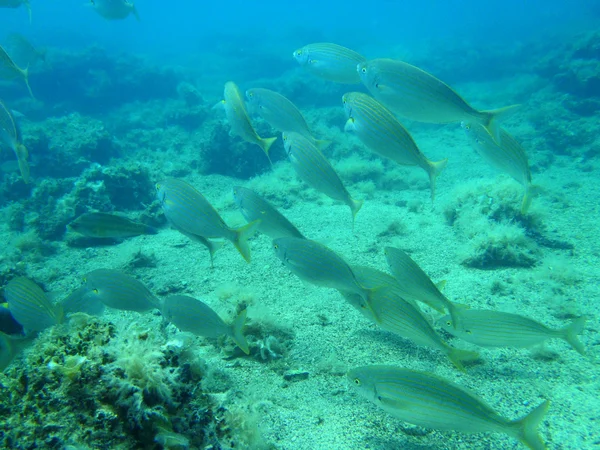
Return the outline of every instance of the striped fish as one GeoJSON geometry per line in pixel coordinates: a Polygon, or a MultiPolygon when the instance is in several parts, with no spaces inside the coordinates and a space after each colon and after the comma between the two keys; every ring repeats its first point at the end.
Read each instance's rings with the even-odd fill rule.
{"type": "MultiPolygon", "coordinates": [[[[454,348],[447,344],[439,335],[417,305],[404,299],[399,294],[395,284],[374,289],[367,302],[356,304],[356,299],[349,302],[359,309],[368,318],[385,330],[410,340],[420,345],[438,350],[445,354],[459,370],[464,371],[463,362],[479,359],[478,353],[454,348]]],[[[341,293],[347,298],[348,294],[341,293]]]]}
{"type": "Polygon", "coordinates": [[[38,49],[24,36],[22,34],[13,32],[9,34],[7,39],[9,43],[9,51],[12,59],[17,65],[27,67],[35,65],[39,61],[46,62],[46,51],[43,49],[38,49]]]}
{"type": "Polygon", "coordinates": [[[157,234],[158,230],[148,225],[133,221],[125,217],[114,214],[97,212],[91,212],[82,214],[68,225],[70,229],[87,237],[100,238],[123,238],[132,237],[145,234],[157,234]]]}
{"type": "Polygon", "coordinates": [[[18,277],[11,280],[6,286],[4,290],[4,295],[11,313],[15,320],[22,325],[25,330],[34,332],[41,331],[56,324],[61,323],[63,319],[63,313],[62,308],[56,306],[51,303],[44,292],[37,284],[25,277],[18,277]]]}
{"type": "Polygon", "coordinates": [[[491,135],[499,140],[499,130],[496,119],[513,110],[517,105],[510,106],[496,110],[480,111],[469,105],[464,99],[445,83],[419,68],[402,61],[389,59],[374,59],[359,64],[357,68],[362,82],[372,95],[378,100],[396,113],[408,119],[428,123],[450,123],[464,121],[474,121],[481,124],[488,129],[491,135]]]}
{"type": "Polygon", "coordinates": [[[321,149],[325,148],[332,142],[325,140],[319,140],[315,139],[303,115],[291,101],[282,95],[272,90],[261,88],[254,88],[246,91],[246,97],[250,106],[252,111],[256,111],[261,117],[275,129],[280,132],[295,132],[304,136],[321,149]]]}
{"type": "MultiPolygon", "coordinates": [[[[110,269],[97,269],[85,275],[83,278],[85,288],[89,294],[97,296],[103,304],[111,308],[130,311],[143,312],[156,308],[160,308],[160,300],[152,294],[144,284],[132,277],[118,270],[110,269]]],[[[89,297],[91,302],[96,302],[96,299],[89,297]]],[[[81,292],[78,295],[86,295],[81,292]]]]}
{"type": "Polygon", "coordinates": [[[565,340],[580,354],[585,354],[585,350],[578,336],[584,330],[586,318],[581,317],[572,321],[569,325],[557,330],[549,328],[542,324],[527,317],[515,314],[491,310],[473,310],[469,309],[460,312],[460,326],[455,328],[451,326],[451,319],[447,316],[440,318],[438,322],[444,330],[465,341],[484,347],[512,347],[523,348],[530,347],[540,344],[549,339],[557,338],[565,340]]]}
{"type": "Polygon", "coordinates": [[[28,75],[28,69],[23,69],[19,68],[1,45],[0,48],[0,78],[9,80],[16,79],[23,79],[30,94],[33,99],[34,97],[29,84],[28,75]]]}
{"type": "Polygon", "coordinates": [[[90,315],[100,315],[104,312],[105,306],[95,291],[91,291],[85,284],[74,291],[62,300],[60,304],[66,314],[81,312],[90,315]]]}
{"type": "Polygon", "coordinates": [[[368,300],[373,290],[365,287],[360,284],[352,270],[345,260],[323,244],[311,240],[292,237],[285,237],[273,240],[273,248],[277,256],[290,271],[304,281],[319,286],[333,288],[339,291],[358,295],[368,304],[368,300]]]}
{"type": "Polygon", "coordinates": [[[391,247],[386,247],[384,251],[388,264],[392,273],[397,280],[401,288],[404,297],[427,304],[427,305],[440,312],[447,310],[451,316],[454,324],[459,325],[462,311],[445,297],[422,269],[403,251],[399,249],[391,247]]]}
{"type": "Polygon", "coordinates": [[[516,420],[510,420],[500,415],[475,394],[453,383],[432,374],[391,366],[375,365],[352,369],[346,374],[350,384],[358,393],[398,419],[424,428],[456,431],[469,434],[485,432],[502,433],[518,440],[532,450],[545,450],[546,446],[539,435],[538,428],[549,407],[549,401],[544,401],[526,416],[516,420]]]}
{"type": "Polygon", "coordinates": [[[0,142],[2,142],[13,150],[17,159],[19,170],[23,180],[27,185],[30,181],[30,171],[28,161],[28,152],[26,148],[23,144],[19,126],[18,125],[13,114],[10,110],[4,103],[0,101],[0,142]]]}
{"type": "Polygon", "coordinates": [[[267,235],[272,239],[276,239],[280,237],[293,237],[302,238],[304,237],[290,221],[284,216],[272,205],[252,190],[238,186],[233,187],[234,198],[243,215],[248,222],[260,221],[258,228],[260,232],[267,235]]]}
{"type": "Polygon", "coordinates": [[[201,301],[191,297],[182,295],[174,295],[166,298],[162,306],[161,312],[167,320],[171,322],[182,331],[189,332],[201,336],[209,338],[217,338],[223,335],[230,336],[245,354],[249,354],[249,348],[248,343],[242,332],[246,318],[246,310],[244,309],[231,324],[226,324],[215,311],[201,301]]]}
{"type": "Polygon", "coordinates": [[[462,121],[461,125],[473,148],[487,163],[499,170],[508,174],[525,188],[525,193],[522,201],[521,210],[522,215],[526,213],[531,203],[534,189],[533,190],[531,175],[527,156],[523,147],[507,132],[501,127],[499,131],[500,135],[499,144],[483,125],[473,122],[466,122],[462,121]]]}
{"type": "Polygon", "coordinates": [[[348,205],[352,212],[353,226],[356,214],[362,208],[363,200],[354,200],[350,195],[340,179],[338,174],[318,148],[306,138],[298,133],[290,132],[284,132],[282,135],[286,152],[290,161],[299,177],[310,186],[335,200],[339,200],[348,205]]]}
{"type": "Polygon", "coordinates": [[[447,165],[447,159],[435,162],[430,161],[420,150],[409,133],[390,111],[369,95],[357,92],[351,92],[344,95],[342,99],[348,118],[345,127],[345,131],[352,131],[368,147],[380,155],[390,159],[400,165],[415,165],[421,167],[429,175],[432,201],[435,197],[435,182],[437,177],[447,165]]]}
{"type": "Polygon", "coordinates": [[[248,263],[251,259],[251,252],[247,241],[258,228],[259,223],[255,221],[243,227],[235,229],[228,227],[219,214],[203,195],[187,183],[181,180],[170,178],[156,184],[157,195],[166,217],[173,226],[182,233],[199,240],[203,239],[211,252],[211,257],[218,247],[208,239],[223,238],[230,240],[248,263]]]}
{"type": "Polygon", "coordinates": [[[313,43],[305,46],[293,52],[293,56],[300,65],[311,73],[323,79],[340,83],[351,84],[359,84],[361,80],[357,72],[357,65],[367,60],[365,57],[354,51],[345,47],[331,43],[313,43]]]}
{"type": "Polygon", "coordinates": [[[258,145],[265,153],[270,163],[269,149],[276,140],[276,137],[264,138],[259,136],[253,126],[247,111],[243,97],[237,85],[232,82],[226,82],[224,90],[224,99],[215,106],[224,108],[232,133],[238,136],[247,142],[258,145]]]}

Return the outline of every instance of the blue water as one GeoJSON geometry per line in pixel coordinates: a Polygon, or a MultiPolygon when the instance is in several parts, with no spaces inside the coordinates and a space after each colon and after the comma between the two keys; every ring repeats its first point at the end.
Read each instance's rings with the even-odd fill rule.
{"type": "MultiPolygon", "coordinates": [[[[398,245],[415,254],[435,281],[448,277],[448,297],[476,308],[497,308],[529,315],[557,329],[581,314],[595,315],[598,279],[597,208],[597,118],[600,113],[600,2],[587,0],[309,1],[135,1],[139,17],[112,21],[101,18],[85,0],[32,0],[32,24],[24,8],[0,10],[0,45],[11,32],[23,33],[36,47],[47,49],[47,62],[29,67],[32,100],[21,81],[0,80],[0,100],[19,113],[34,182],[26,186],[18,175],[13,151],[0,145],[0,212],[3,220],[0,238],[7,242],[0,254],[0,289],[17,276],[31,278],[55,299],[77,291],[86,272],[100,268],[120,269],[144,282],[160,298],[173,293],[209,297],[209,303],[232,318],[249,305],[251,348],[248,357],[228,348],[221,353],[222,342],[202,341],[202,360],[185,360],[200,348],[179,343],[173,324],[166,325],[158,312],[137,316],[110,311],[74,334],[63,324],[33,343],[21,359],[21,341],[15,341],[15,360],[0,380],[0,419],[12,424],[0,430],[0,444],[8,448],[61,448],[77,445],[102,448],[178,448],[164,430],[213,448],[281,449],[522,449],[514,438],[496,434],[468,436],[408,431],[368,401],[348,394],[338,366],[402,361],[412,368],[434,372],[471,387],[511,419],[522,416],[546,398],[555,403],[541,429],[549,448],[577,450],[599,445],[592,395],[597,368],[560,342],[561,354],[485,353],[486,363],[461,375],[441,355],[380,335],[347,305],[339,306],[319,288],[308,289],[273,257],[270,238],[251,239],[252,263],[246,265],[228,241],[211,266],[206,248],[171,229],[156,198],[155,183],[165,176],[185,179],[206,195],[230,224],[242,220],[229,193],[233,185],[251,185],[272,202],[307,235],[341,250],[353,263],[387,269],[381,256],[384,245],[398,245]],[[369,58],[402,58],[436,75],[480,109],[524,104],[507,122],[507,130],[526,148],[534,184],[542,186],[529,215],[520,213],[521,187],[509,177],[500,178],[473,153],[458,125],[406,124],[431,161],[449,158],[448,168],[438,179],[436,206],[430,206],[427,176],[420,168],[400,168],[368,152],[343,130],[346,118],[339,99],[350,90],[367,91],[363,85],[348,86],[322,80],[299,67],[291,53],[296,49],[313,42],[332,42],[354,49],[369,58]],[[261,149],[232,135],[221,111],[212,108],[223,96],[223,83],[233,80],[244,90],[259,86],[279,91],[295,103],[322,137],[335,141],[323,153],[339,168],[349,191],[365,202],[351,235],[348,209],[296,181],[279,138],[271,149],[272,168],[261,149]],[[88,211],[116,212],[160,229],[159,235],[100,241],[70,234],[67,224],[88,211]],[[200,385],[221,400],[225,391],[244,391],[245,385],[262,387],[247,405],[237,397],[219,408],[189,401],[200,385]],[[21,402],[46,408],[33,420],[17,421],[21,402]],[[42,427],[45,418],[54,425],[63,404],[70,405],[64,431],[42,427]],[[82,355],[88,358],[76,376],[62,366],[82,355]],[[26,386],[47,386],[52,393],[39,400],[26,386]],[[262,308],[284,323],[275,325],[252,312],[262,308]],[[296,402],[314,404],[307,417],[296,402]],[[256,422],[263,424],[265,439],[258,437],[256,422]],[[150,374],[147,379],[135,372],[141,366],[150,374]],[[129,352],[141,359],[129,367],[129,352]],[[282,396],[281,405],[262,396],[282,396]],[[78,414],[87,418],[84,427],[75,422],[78,414]],[[109,423],[114,434],[99,432],[109,423]],[[160,387],[140,386],[139,379],[160,387]]],[[[260,136],[279,136],[264,120],[254,121],[260,136]]],[[[8,347],[0,334],[0,367],[8,347]]],[[[13,333],[6,320],[1,321],[0,331],[13,333]]],[[[587,328],[583,344],[592,348],[587,328]]]]}

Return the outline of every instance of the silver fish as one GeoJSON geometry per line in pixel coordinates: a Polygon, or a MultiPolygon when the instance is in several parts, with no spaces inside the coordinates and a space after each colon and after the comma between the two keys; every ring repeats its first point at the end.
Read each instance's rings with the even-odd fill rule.
{"type": "Polygon", "coordinates": [[[224,99],[215,106],[224,108],[232,133],[243,139],[244,141],[258,145],[264,152],[271,163],[269,152],[272,145],[277,139],[276,137],[264,138],[260,137],[255,130],[248,113],[246,109],[245,103],[241,93],[237,85],[232,82],[226,82],[224,90],[224,99]]]}
{"type": "Polygon", "coordinates": [[[514,110],[517,104],[496,110],[482,111],[476,109],[469,105],[464,99],[445,83],[421,69],[402,61],[390,59],[372,59],[358,64],[357,70],[363,84],[376,99],[398,114],[408,119],[428,123],[450,123],[464,121],[475,121],[486,127],[498,141],[499,131],[496,119],[514,110]]]}
{"type": "Polygon", "coordinates": [[[231,228],[225,223],[219,214],[203,195],[187,183],[181,180],[170,178],[156,184],[157,196],[162,206],[166,217],[175,228],[187,235],[192,235],[198,239],[203,238],[208,243],[208,239],[217,238],[224,238],[231,241],[246,261],[250,262],[251,257],[250,248],[247,241],[255,232],[259,226],[259,222],[253,222],[237,229],[231,228]]]}
{"type": "Polygon", "coordinates": [[[304,136],[321,149],[325,148],[332,142],[325,140],[319,140],[315,139],[303,115],[291,101],[282,95],[272,90],[260,88],[253,88],[246,91],[246,97],[252,110],[257,112],[261,117],[275,129],[280,132],[296,132],[304,136]]]}
{"type": "Polygon", "coordinates": [[[24,277],[18,277],[11,280],[6,286],[4,290],[4,295],[11,313],[15,320],[22,325],[25,330],[30,331],[41,331],[49,327],[62,322],[63,318],[63,313],[62,308],[56,306],[51,303],[42,289],[34,282],[24,277]]]}
{"type": "Polygon", "coordinates": [[[526,416],[516,420],[510,420],[500,415],[475,394],[453,383],[432,374],[391,366],[376,365],[356,368],[349,371],[347,377],[350,384],[361,395],[393,416],[403,421],[429,429],[450,430],[466,433],[474,433],[489,432],[506,434],[518,440],[532,450],[545,450],[546,446],[539,435],[538,428],[549,408],[549,401],[544,401],[526,416]]]}
{"type": "Polygon", "coordinates": [[[364,62],[366,58],[355,51],[339,45],[331,43],[313,43],[305,46],[293,52],[293,56],[301,66],[313,74],[323,79],[340,83],[353,84],[359,84],[361,80],[356,71],[357,64],[364,62]]]}
{"type": "Polygon", "coordinates": [[[21,132],[13,113],[5,104],[0,101],[0,142],[2,142],[13,150],[17,159],[19,170],[23,180],[27,185],[30,181],[30,171],[28,161],[28,153],[27,149],[22,142],[21,132]]]}
{"type": "Polygon", "coordinates": [[[182,331],[189,332],[203,337],[214,338],[224,335],[230,336],[244,353],[249,354],[249,348],[248,343],[242,332],[246,318],[246,310],[244,309],[231,324],[227,324],[220,318],[218,314],[207,305],[199,300],[188,296],[180,295],[176,295],[165,298],[161,311],[167,320],[171,322],[182,331]]]}
{"type": "Polygon", "coordinates": [[[0,78],[9,80],[16,79],[22,79],[26,85],[31,97],[35,98],[30,87],[28,77],[29,73],[28,68],[22,69],[19,67],[17,65],[2,46],[0,46],[0,78]]]}
{"type": "Polygon", "coordinates": [[[126,0],[90,0],[91,5],[98,14],[104,18],[110,20],[119,20],[127,18],[132,13],[138,21],[141,20],[134,4],[126,0]]]}
{"type": "Polygon", "coordinates": [[[291,132],[284,132],[282,135],[286,152],[290,161],[299,177],[310,186],[331,198],[337,200],[344,202],[350,209],[352,213],[353,225],[357,212],[362,208],[363,200],[355,200],[351,197],[334,168],[316,146],[303,136],[297,133],[291,132]]]}
{"type": "Polygon", "coordinates": [[[290,221],[286,218],[273,206],[267,201],[251,190],[240,186],[235,186],[233,189],[234,198],[243,215],[248,222],[260,221],[258,229],[261,233],[268,235],[272,239],[276,239],[280,237],[295,237],[302,238],[304,237],[290,221]]]}
{"type": "Polygon", "coordinates": [[[531,175],[527,156],[525,151],[521,145],[508,133],[504,129],[500,128],[499,133],[500,138],[498,142],[483,125],[473,122],[466,122],[462,121],[461,125],[473,148],[487,163],[511,176],[511,177],[525,187],[525,193],[522,201],[521,210],[522,215],[526,213],[530,205],[534,190],[532,184],[531,175]]]}
{"type": "Polygon", "coordinates": [[[29,18],[29,22],[31,23],[32,16],[30,3],[29,0],[0,0],[0,8],[7,8],[14,9],[19,8],[22,4],[27,10],[29,18]]]}
{"type": "Polygon", "coordinates": [[[435,180],[447,164],[447,159],[435,162],[429,160],[420,150],[410,134],[388,109],[369,95],[357,92],[351,92],[344,95],[342,99],[348,118],[345,127],[345,131],[352,131],[369,148],[382,156],[388,158],[401,165],[415,165],[421,167],[429,175],[432,201],[435,197],[435,180]]]}

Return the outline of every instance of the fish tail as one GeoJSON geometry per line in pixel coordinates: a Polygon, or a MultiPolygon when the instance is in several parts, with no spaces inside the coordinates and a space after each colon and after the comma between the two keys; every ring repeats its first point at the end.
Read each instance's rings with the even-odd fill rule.
{"type": "Polygon", "coordinates": [[[348,207],[349,206],[350,207],[352,214],[352,229],[354,232],[354,227],[355,219],[356,215],[362,207],[364,202],[363,200],[355,200],[349,197],[348,207]]]}
{"type": "Polygon", "coordinates": [[[144,230],[144,234],[153,235],[158,234],[158,229],[149,225],[145,225],[144,230]]]}
{"type": "Polygon", "coordinates": [[[460,349],[448,346],[447,356],[456,368],[465,373],[465,368],[462,362],[472,362],[477,360],[481,357],[478,352],[460,349]]]}
{"type": "Polygon", "coordinates": [[[260,141],[260,145],[263,150],[268,158],[271,163],[271,157],[270,159],[269,151],[274,142],[277,140],[277,137],[273,137],[269,138],[261,138],[260,141]]]}
{"type": "Polygon", "coordinates": [[[249,263],[251,260],[251,255],[250,248],[247,241],[257,230],[260,224],[261,220],[256,220],[244,226],[234,230],[236,234],[235,238],[233,243],[244,259],[249,263]]]}
{"type": "Polygon", "coordinates": [[[429,176],[430,182],[431,195],[432,203],[435,199],[435,183],[437,178],[440,174],[445,168],[448,162],[447,158],[436,162],[429,161],[427,171],[429,176]]]}
{"type": "Polygon", "coordinates": [[[17,157],[19,158],[17,159],[20,173],[25,184],[29,184],[30,182],[30,170],[29,165],[26,158],[17,157]]]}
{"type": "Polygon", "coordinates": [[[135,5],[132,4],[132,13],[138,21],[140,21],[140,17],[136,8],[135,5]]]}
{"type": "Polygon", "coordinates": [[[32,22],[32,15],[31,6],[29,0],[23,0],[23,5],[24,3],[25,7],[27,9],[30,25],[32,22]]]}
{"type": "Polygon", "coordinates": [[[524,417],[510,423],[517,428],[514,436],[530,449],[535,450],[545,450],[546,446],[538,432],[538,428],[548,409],[550,404],[550,403],[547,399],[524,417]]]}
{"type": "Polygon", "coordinates": [[[501,128],[498,121],[503,119],[506,116],[513,113],[513,112],[522,105],[516,104],[505,107],[491,110],[480,111],[483,115],[483,119],[482,124],[498,144],[501,140],[500,134],[501,128]]]}
{"type": "Polygon", "coordinates": [[[539,186],[529,183],[525,187],[525,191],[522,202],[521,209],[521,214],[523,215],[527,214],[527,212],[531,204],[532,199],[538,195],[540,189],[539,186]]]}
{"type": "Polygon", "coordinates": [[[247,355],[249,354],[249,346],[247,341],[245,337],[242,333],[246,320],[247,312],[245,308],[244,310],[239,313],[239,314],[233,322],[231,328],[231,336],[235,342],[238,347],[247,355]]]}
{"type": "Polygon", "coordinates": [[[321,149],[321,151],[329,147],[332,143],[332,141],[330,140],[317,139],[316,141],[315,139],[315,144],[320,151],[321,149]]]}
{"type": "Polygon", "coordinates": [[[582,355],[586,354],[585,353],[585,348],[577,336],[582,333],[584,329],[587,318],[583,316],[574,320],[567,326],[560,330],[563,334],[564,338],[576,351],[582,355]]]}

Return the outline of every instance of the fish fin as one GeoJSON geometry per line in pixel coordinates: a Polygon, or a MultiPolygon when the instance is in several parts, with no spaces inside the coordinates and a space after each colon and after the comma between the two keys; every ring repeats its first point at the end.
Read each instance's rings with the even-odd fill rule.
{"type": "Polygon", "coordinates": [[[158,229],[149,225],[145,225],[145,229],[144,234],[153,235],[159,234],[158,233],[158,229]]]}
{"type": "Polygon", "coordinates": [[[435,184],[436,180],[439,175],[445,168],[448,162],[447,158],[436,162],[428,161],[428,173],[430,181],[431,196],[432,202],[435,200],[435,184]]]}
{"type": "Polygon", "coordinates": [[[141,21],[140,18],[140,17],[136,8],[135,5],[132,4],[132,13],[135,17],[138,20],[136,21],[141,21]]]}
{"type": "Polygon", "coordinates": [[[586,354],[585,353],[585,348],[577,336],[582,333],[584,329],[587,317],[583,316],[574,320],[568,325],[560,330],[563,334],[564,338],[576,351],[582,355],[586,354]]]}
{"type": "Polygon", "coordinates": [[[251,255],[250,248],[247,241],[254,233],[258,231],[258,228],[261,222],[260,220],[256,220],[244,226],[234,230],[236,237],[233,243],[244,259],[249,263],[251,260],[251,255]]]}
{"type": "Polygon", "coordinates": [[[245,337],[242,333],[246,320],[247,312],[245,308],[244,310],[239,313],[239,314],[233,322],[231,326],[231,336],[235,342],[238,347],[247,355],[249,354],[249,346],[247,341],[245,337]]]}
{"type": "Polygon", "coordinates": [[[223,247],[224,243],[223,241],[212,241],[202,236],[198,235],[192,235],[188,234],[188,236],[197,241],[203,244],[209,251],[211,268],[214,268],[214,255],[219,249],[223,247]]]}
{"type": "Polygon", "coordinates": [[[329,147],[332,143],[332,141],[330,140],[325,140],[317,139],[316,141],[315,139],[315,144],[319,150],[323,150],[329,147]]]}
{"type": "Polygon", "coordinates": [[[277,137],[272,137],[268,138],[261,138],[260,141],[260,145],[263,150],[271,163],[271,161],[269,153],[269,151],[274,142],[277,140],[277,137]]]}
{"type": "Polygon", "coordinates": [[[364,202],[363,200],[355,200],[351,198],[349,198],[350,202],[349,201],[349,206],[351,210],[352,214],[352,231],[354,231],[354,227],[355,219],[356,215],[362,207],[364,202]]]}
{"type": "Polygon", "coordinates": [[[23,0],[23,5],[24,3],[25,7],[27,9],[30,25],[32,22],[32,15],[31,6],[29,0],[23,0]]]}
{"type": "Polygon", "coordinates": [[[355,122],[353,118],[349,118],[346,122],[344,127],[344,131],[346,132],[350,132],[355,131],[355,122]]]}
{"type": "Polygon", "coordinates": [[[460,325],[462,320],[460,314],[461,309],[459,305],[455,304],[448,300],[445,304],[446,308],[448,312],[451,317],[453,329],[457,329],[459,325],[460,325]]]}
{"type": "Polygon", "coordinates": [[[546,447],[538,432],[538,428],[548,409],[550,404],[550,403],[547,399],[524,417],[510,423],[516,427],[515,437],[532,450],[545,450],[546,447]]]}
{"type": "Polygon", "coordinates": [[[436,288],[441,292],[445,287],[447,283],[447,280],[442,280],[436,283],[435,284],[436,288]]]}
{"type": "Polygon", "coordinates": [[[22,72],[26,86],[29,92],[31,97],[35,100],[35,96],[33,94],[30,86],[29,83],[28,77],[29,73],[28,71],[29,67],[28,67],[24,69],[23,68],[22,72]]]}
{"type": "Polygon", "coordinates": [[[522,202],[521,209],[521,214],[523,215],[527,214],[527,212],[531,204],[532,199],[536,197],[539,193],[541,189],[540,186],[529,183],[525,187],[525,191],[522,202]]]}
{"type": "Polygon", "coordinates": [[[501,128],[497,121],[501,120],[506,116],[513,113],[517,109],[522,105],[516,104],[501,108],[490,110],[485,110],[480,112],[484,114],[485,119],[482,124],[498,144],[501,140],[500,136],[501,128]]]}
{"type": "Polygon", "coordinates": [[[376,400],[379,402],[382,408],[392,410],[399,410],[406,411],[410,408],[411,404],[408,402],[404,402],[397,399],[392,399],[387,397],[381,396],[375,391],[376,400]]]}
{"type": "Polygon", "coordinates": [[[224,110],[226,101],[223,99],[216,103],[212,108],[214,110],[224,110]]]}
{"type": "Polygon", "coordinates": [[[29,165],[26,158],[23,158],[19,157],[17,161],[18,163],[20,173],[23,180],[25,184],[29,184],[31,180],[30,179],[30,172],[29,165]]]}
{"type": "Polygon", "coordinates": [[[448,346],[448,351],[447,355],[450,360],[454,365],[457,368],[464,373],[466,371],[464,367],[463,362],[470,362],[477,361],[480,357],[478,352],[460,349],[448,346]]]}

